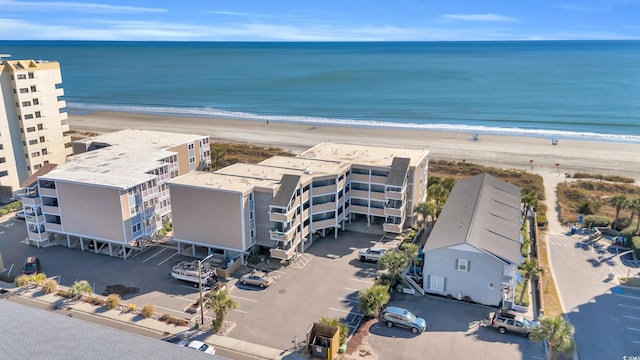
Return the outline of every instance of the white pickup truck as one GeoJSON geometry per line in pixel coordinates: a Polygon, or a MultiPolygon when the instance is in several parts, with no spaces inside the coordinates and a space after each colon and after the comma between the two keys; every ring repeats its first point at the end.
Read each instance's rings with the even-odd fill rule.
{"type": "Polygon", "coordinates": [[[372,247],[373,248],[360,249],[358,253],[358,254],[360,261],[372,261],[377,262],[385,251],[385,249],[372,247]]]}

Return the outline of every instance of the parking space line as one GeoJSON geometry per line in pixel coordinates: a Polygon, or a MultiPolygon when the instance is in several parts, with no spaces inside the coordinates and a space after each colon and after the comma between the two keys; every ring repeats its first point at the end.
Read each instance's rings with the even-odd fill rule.
{"type": "Polygon", "coordinates": [[[242,310],[236,309],[233,310],[233,311],[242,313],[247,314],[247,312],[242,310]]]}
{"type": "Polygon", "coordinates": [[[242,300],[253,302],[258,302],[258,300],[255,300],[241,297],[232,295],[229,295],[230,297],[235,298],[242,300]]]}
{"type": "Polygon", "coordinates": [[[355,291],[358,292],[362,290],[350,288],[346,287],[344,287],[344,289],[352,291],[355,291]]]}
{"type": "Polygon", "coordinates": [[[374,282],[373,281],[369,281],[358,279],[352,279],[350,280],[357,281],[369,284],[374,284],[374,282]]]}
{"type": "Polygon", "coordinates": [[[357,302],[359,301],[350,299],[339,297],[336,298],[343,301],[346,301],[354,303],[359,303],[357,302]]]}
{"type": "Polygon", "coordinates": [[[158,263],[158,265],[160,265],[164,263],[173,257],[179,254],[178,253],[177,250],[174,254],[162,261],[163,262],[158,263]]]}
{"type": "Polygon", "coordinates": [[[357,326],[353,325],[349,325],[345,324],[346,327],[351,328],[354,330],[357,329],[357,326]]]}
{"type": "Polygon", "coordinates": [[[145,263],[153,258],[166,250],[168,249],[166,248],[164,248],[155,254],[151,256],[144,260],[143,259],[143,263],[145,263]]]}
{"type": "Polygon", "coordinates": [[[156,305],[155,304],[155,308],[157,308],[171,311],[178,312],[182,312],[182,310],[178,310],[169,308],[163,307],[156,305]]]}
{"type": "Polygon", "coordinates": [[[274,270],[270,271],[270,273],[273,272],[277,273],[286,274],[286,272],[277,270],[274,270]]]}
{"type": "Polygon", "coordinates": [[[132,259],[141,254],[149,250],[154,248],[156,246],[151,246],[133,255],[130,259],[132,259]]]}
{"type": "Polygon", "coordinates": [[[640,317],[636,317],[627,315],[623,315],[623,317],[635,320],[640,320],[640,317]]]}
{"type": "Polygon", "coordinates": [[[636,306],[623,304],[618,304],[618,306],[628,307],[636,309],[640,309],[640,306],[636,306]]]}
{"type": "Polygon", "coordinates": [[[180,286],[185,288],[192,289],[199,287],[197,285],[197,283],[193,283],[195,284],[193,286],[181,285],[180,286]]]}
{"type": "Polygon", "coordinates": [[[634,299],[639,300],[640,300],[640,297],[636,296],[629,295],[619,294],[614,293],[614,295],[621,297],[625,297],[634,299]]]}
{"type": "Polygon", "coordinates": [[[335,311],[346,313],[349,314],[353,314],[357,316],[363,316],[363,314],[350,311],[338,309],[331,307],[328,308],[335,311]]]}

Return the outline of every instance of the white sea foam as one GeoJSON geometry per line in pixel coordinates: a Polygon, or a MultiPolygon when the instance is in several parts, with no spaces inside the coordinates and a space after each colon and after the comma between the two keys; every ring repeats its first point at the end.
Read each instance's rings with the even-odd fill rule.
{"type": "Polygon", "coordinates": [[[470,132],[482,134],[489,134],[569,139],[640,143],[640,136],[615,134],[608,134],[588,132],[578,132],[542,129],[530,129],[480,126],[482,125],[469,125],[438,123],[408,123],[346,119],[338,119],[314,117],[294,116],[262,115],[244,112],[227,111],[208,107],[171,107],[114,105],[94,104],[67,102],[68,108],[72,110],[125,112],[200,117],[211,117],[244,120],[253,120],[277,122],[304,123],[319,125],[344,126],[400,129],[412,129],[438,131],[465,132],[470,132]]]}

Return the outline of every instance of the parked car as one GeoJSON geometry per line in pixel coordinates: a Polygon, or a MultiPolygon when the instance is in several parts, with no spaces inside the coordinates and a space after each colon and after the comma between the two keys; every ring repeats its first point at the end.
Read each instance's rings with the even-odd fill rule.
{"type": "Polygon", "coordinates": [[[426,322],[423,318],[416,317],[413,313],[406,309],[398,307],[390,306],[384,309],[381,315],[382,321],[389,327],[397,326],[410,329],[412,333],[417,334],[426,331],[426,322]]]}
{"type": "Polygon", "coordinates": [[[267,274],[258,270],[254,270],[251,272],[243,275],[240,279],[240,283],[244,285],[250,285],[257,286],[261,288],[267,287],[273,283],[273,278],[267,274]]]}
{"type": "Polygon", "coordinates": [[[24,210],[20,210],[22,211],[17,211],[14,216],[15,219],[20,220],[24,220],[26,219],[26,215],[24,210]]]}
{"type": "Polygon", "coordinates": [[[513,313],[511,312],[500,311],[490,314],[491,322],[491,326],[497,329],[502,334],[509,332],[517,333],[529,337],[533,329],[539,325],[536,321],[529,320],[518,314],[513,313]]]}
{"type": "Polygon", "coordinates": [[[358,253],[358,254],[360,261],[373,261],[377,262],[385,251],[385,249],[372,247],[373,248],[360,249],[358,253]]]}
{"type": "Polygon", "coordinates": [[[23,272],[25,275],[29,275],[36,274],[41,272],[41,264],[39,259],[35,256],[31,256],[26,258],[24,265],[23,272]]]}
{"type": "Polygon", "coordinates": [[[215,355],[215,348],[212,346],[204,343],[204,342],[196,340],[192,340],[187,346],[189,348],[195,349],[207,354],[214,355],[215,355]]]}

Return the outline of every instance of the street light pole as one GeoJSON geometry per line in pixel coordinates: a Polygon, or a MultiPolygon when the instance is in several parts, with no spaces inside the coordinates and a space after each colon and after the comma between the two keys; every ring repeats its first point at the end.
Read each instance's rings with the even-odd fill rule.
{"type": "Polygon", "coordinates": [[[198,261],[198,280],[199,292],[200,302],[201,322],[201,326],[204,326],[204,308],[203,301],[202,282],[201,265],[201,261],[198,261]]]}

